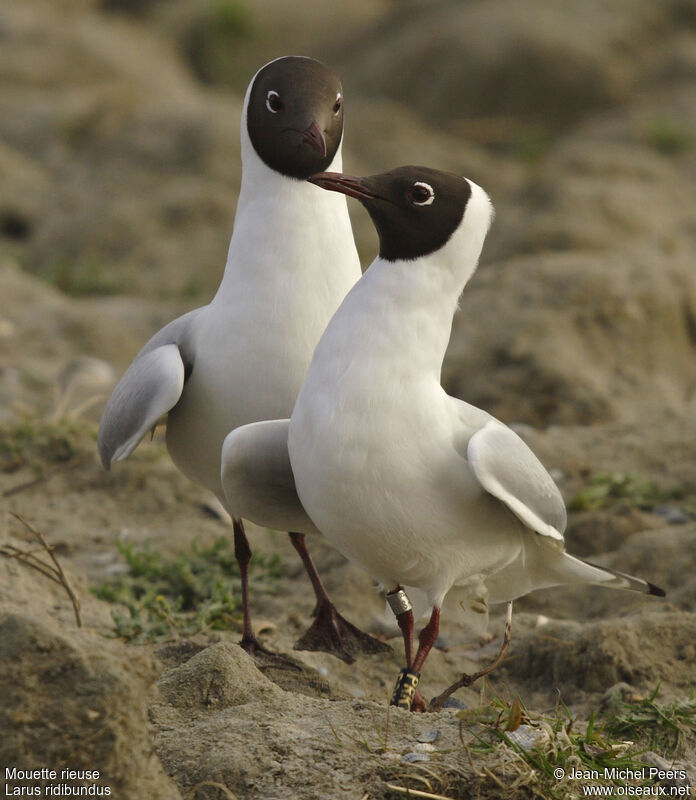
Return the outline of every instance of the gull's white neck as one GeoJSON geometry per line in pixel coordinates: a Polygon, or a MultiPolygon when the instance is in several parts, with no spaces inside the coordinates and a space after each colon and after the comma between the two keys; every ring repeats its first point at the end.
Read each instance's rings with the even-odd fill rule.
{"type": "MultiPolygon", "coordinates": [[[[267,167],[254,150],[247,131],[246,116],[249,94],[247,93],[242,114],[241,133],[242,178],[233,231],[224,275],[214,303],[240,303],[240,295],[261,292],[269,295],[265,300],[281,302],[283,292],[293,292],[296,296],[313,287],[319,303],[338,292],[338,302],[361,274],[345,197],[322,189],[307,182],[282,175],[267,167]]],[[[341,146],[328,169],[334,171],[342,171],[341,146]]]]}
{"type": "Polygon", "coordinates": [[[440,381],[441,368],[450,337],[453,318],[461,293],[476,268],[491,216],[490,202],[484,191],[472,183],[473,194],[464,219],[447,244],[435,253],[414,260],[386,261],[378,257],[348,295],[329,325],[318,347],[310,372],[318,373],[329,364],[335,380],[349,372],[354,375],[361,369],[374,373],[378,369],[384,378],[388,374],[396,381],[414,378],[440,381]]]}
{"type": "Polygon", "coordinates": [[[369,370],[375,369],[375,359],[383,359],[382,372],[396,372],[401,379],[410,374],[432,378],[439,382],[441,368],[451,333],[452,322],[460,291],[437,270],[424,269],[422,262],[408,261],[388,262],[378,257],[369,268],[361,281],[351,292],[331,323],[337,329],[330,334],[334,340],[332,347],[341,347],[340,340],[344,341],[343,349],[349,349],[356,360],[365,358],[369,370]]]}

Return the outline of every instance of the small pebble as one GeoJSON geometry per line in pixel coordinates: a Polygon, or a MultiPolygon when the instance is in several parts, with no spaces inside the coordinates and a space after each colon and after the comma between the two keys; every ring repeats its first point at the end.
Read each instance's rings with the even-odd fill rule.
{"type": "Polygon", "coordinates": [[[436,749],[434,745],[427,743],[418,742],[413,744],[413,750],[416,752],[426,753],[435,751],[436,749]]]}
{"type": "Polygon", "coordinates": [[[409,752],[402,757],[402,760],[408,763],[428,762],[430,758],[429,754],[425,753],[415,752],[409,752]]]}
{"type": "Polygon", "coordinates": [[[439,738],[439,730],[435,729],[430,730],[421,732],[417,737],[417,741],[421,743],[431,743],[435,741],[439,738]]]}
{"type": "Polygon", "coordinates": [[[673,525],[685,524],[691,521],[691,517],[679,507],[667,505],[664,505],[653,508],[654,513],[664,518],[668,524],[673,525]]]}
{"type": "Polygon", "coordinates": [[[636,699],[641,700],[635,688],[624,682],[619,682],[607,689],[602,696],[600,700],[600,708],[604,710],[618,707],[620,702],[634,702],[636,699]]]}
{"type": "Polygon", "coordinates": [[[113,550],[108,550],[95,553],[90,556],[91,559],[94,563],[103,565],[115,561],[118,557],[117,553],[113,550]]]}
{"type": "Polygon", "coordinates": [[[521,724],[518,729],[507,733],[508,737],[525,751],[530,751],[541,737],[543,737],[543,733],[529,725],[521,724]]]}
{"type": "Polygon", "coordinates": [[[117,563],[106,566],[104,570],[106,574],[111,575],[118,575],[127,573],[130,571],[130,567],[127,564],[117,563]]]}

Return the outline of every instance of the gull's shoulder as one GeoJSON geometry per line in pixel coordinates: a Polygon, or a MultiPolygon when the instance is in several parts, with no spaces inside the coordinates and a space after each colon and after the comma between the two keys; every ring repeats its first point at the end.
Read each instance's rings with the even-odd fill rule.
{"type": "Polygon", "coordinates": [[[462,401],[450,397],[450,410],[453,421],[453,444],[456,451],[466,462],[471,471],[484,489],[507,505],[526,526],[540,534],[562,542],[567,522],[567,513],[561,493],[545,467],[519,435],[488,413],[462,401]]]}
{"type": "Polygon", "coordinates": [[[161,346],[173,344],[186,353],[186,357],[193,357],[192,346],[192,333],[195,326],[203,317],[209,306],[203,306],[187,312],[168,323],[152,336],[135,357],[134,362],[147,353],[161,346]]]}

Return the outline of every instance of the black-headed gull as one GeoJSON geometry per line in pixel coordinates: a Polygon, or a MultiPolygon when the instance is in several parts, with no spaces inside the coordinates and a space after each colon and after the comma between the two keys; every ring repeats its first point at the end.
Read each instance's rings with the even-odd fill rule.
{"type": "MultiPolygon", "coordinates": [[[[421,668],[438,635],[440,607],[449,590],[456,586],[465,608],[511,600],[531,590],[562,584],[595,583],[652,594],[664,594],[646,581],[586,563],[565,551],[566,508],[560,493],[544,466],[516,433],[483,410],[447,395],[440,383],[441,369],[460,295],[475,269],[494,211],[485,190],[465,178],[424,167],[404,167],[363,179],[325,172],[310,179],[321,187],[357,198],[369,212],[379,234],[380,254],[343,301],[318,344],[289,423],[289,455],[300,502],[324,537],[348,558],[361,566],[391,594],[404,637],[412,698],[421,668]],[[433,612],[412,655],[413,615],[400,589],[406,585],[424,591],[433,612]]],[[[416,707],[423,709],[422,698],[416,695],[416,707]]]]}
{"type": "MultiPolygon", "coordinates": [[[[241,569],[244,618],[243,646],[252,653],[261,649],[252,630],[248,600],[248,567],[251,553],[241,520],[244,498],[223,489],[221,482],[221,449],[225,435],[242,424],[289,416],[316,344],[332,314],[361,273],[345,199],[322,191],[304,180],[321,169],[342,167],[343,100],[340,80],[326,67],[314,59],[293,56],[277,59],[264,66],[252,79],[244,100],[241,129],[242,182],[224,276],[213,301],[169,323],[148,342],[122,377],[106,406],[99,430],[99,450],[104,467],[127,457],[163,415],[168,413],[166,442],[171,457],[185,475],[214,492],[234,519],[235,550],[241,569]]],[[[304,530],[290,535],[306,566],[317,594],[318,615],[307,645],[312,649],[328,648],[348,661],[356,649],[382,645],[368,638],[347,644],[341,639],[354,635],[328,599],[304,544],[304,530]]],[[[295,530],[288,522],[277,518],[280,529],[295,530]]]]}

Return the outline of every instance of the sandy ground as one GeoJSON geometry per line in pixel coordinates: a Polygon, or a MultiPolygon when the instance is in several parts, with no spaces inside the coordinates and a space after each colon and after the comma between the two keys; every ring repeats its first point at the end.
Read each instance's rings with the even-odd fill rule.
{"type": "MultiPolygon", "coordinates": [[[[52,461],[46,449],[21,466],[6,459],[0,478],[0,491],[5,492],[2,545],[33,548],[31,534],[10,513],[16,513],[48,537],[81,599],[84,628],[76,630],[72,605],[63,588],[16,560],[0,559],[2,618],[0,692],[10,701],[3,708],[2,764],[42,767],[51,764],[99,768],[118,797],[299,797],[392,797],[387,785],[423,787],[412,775],[428,768],[438,777],[425,778],[449,797],[494,796],[519,778],[517,772],[495,763],[492,780],[461,743],[456,707],[433,715],[409,715],[386,705],[403,658],[400,639],[369,579],[319,540],[310,543],[319,569],[340,610],[351,620],[393,645],[393,655],[363,656],[350,666],[330,655],[293,651],[294,643],[310,623],[314,595],[286,536],[251,527],[251,542],[260,552],[281,554],[283,571],[277,583],[254,594],[255,619],[266,647],[295,659],[296,668],[280,669],[253,661],[237,647],[238,629],[149,644],[127,644],[114,639],[110,605],[96,599],[87,588],[120,575],[125,567],[115,543],[127,542],[171,555],[231,534],[229,523],[210,512],[207,495],[176,472],[159,437],[109,474],[102,471],[94,452],[94,428],[87,411],[78,426],[74,453],[67,462],[52,461]],[[417,740],[437,730],[435,744],[417,740]],[[428,762],[405,762],[417,752],[428,762]]],[[[656,514],[624,499],[603,509],[571,512],[567,547],[600,563],[644,576],[669,591],[667,601],[594,588],[548,590],[531,595],[517,603],[511,652],[486,685],[458,691],[456,699],[471,709],[487,705],[492,698],[520,699],[536,713],[552,713],[560,696],[578,720],[586,720],[609,688],[625,682],[643,697],[659,684],[664,701],[686,697],[693,687],[696,585],[692,567],[696,549],[696,524],[682,510],[687,500],[672,500],[656,514]]],[[[691,493],[695,450],[694,423],[666,416],[642,422],[520,431],[553,471],[568,500],[586,485],[589,473],[616,471],[635,473],[668,489],[678,484],[691,493]]],[[[496,655],[502,630],[502,609],[494,610],[489,630],[496,637],[484,646],[453,619],[444,620],[438,647],[429,659],[421,686],[426,698],[439,693],[463,671],[474,671],[496,655]]],[[[93,313],[90,305],[61,298],[64,323],[72,313],[93,313]]],[[[43,296],[45,286],[10,270],[13,277],[43,296]]],[[[107,325],[108,313],[102,308],[99,325],[107,325]]],[[[679,759],[694,758],[688,748],[679,759]]]]}

